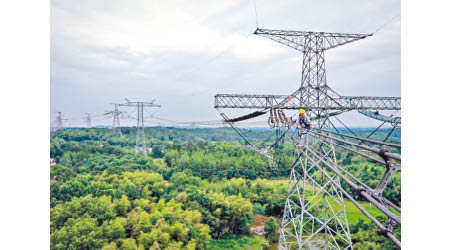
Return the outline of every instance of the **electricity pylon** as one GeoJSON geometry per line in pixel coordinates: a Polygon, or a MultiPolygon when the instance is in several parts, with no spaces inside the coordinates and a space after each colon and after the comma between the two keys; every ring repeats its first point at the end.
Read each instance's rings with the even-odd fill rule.
{"type": "Polygon", "coordinates": [[[119,104],[112,103],[113,106],[114,104],[114,111],[106,111],[104,115],[113,115],[113,127],[114,131],[115,131],[120,135],[121,135],[121,131],[120,124],[119,116],[124,113],[126,112],[122,111],[119,111],[119,104]]]}
{"type": "Polygon", "coordinates": [[[137,119],[136,134],[137,132],[136,138],[135,155],[141,153],[145,155],[147,155],[147,151],[145,134],[144,125],[144,107],[161,107],[160,105],[154,104],[154,100],[150,102],[132,102],[125,98],[127,102],[124,104],[119,104],[119,106],[128,106],[137,107],[137,119]]]}
{"type": "MultiPolygon", "coordinates": [[[[296,147],[294,162],[291,172],[287,198],[285,204],[278,249],[289,249],[293,246],[300,249],[318,246],[328,249],[351,249],[352,245],[343,196],[339,188],[333,185],[332,181],[324,177],[324,173],[320,172],[318,176],[315,166],[319,163],[319,158],[327,158],[336,163],[334,143],[318,143],[317,155],[312,155],[302,147],[296,147]],[[300,169],[296,170],[298,165],[300,169]]],[[[326,130],[330,129],[328,118],[330,113],[328,109],[313,108],[311,107],[331,104],[332,98],[338,95],[327,86],[324,51],[370,36],[368,34],[350,34],[315,32],[304,32],[256,29],[255,34],[263,36],[303,52],[302,76],[300,89],[294,95],[304,107],[309,109],[314,117],[323,117],[313,121],[315,128],[326,130]]],[[[340,183],[339,177],[335,174],[331,177],[336,183],[340,183]]],[[[305,147],[309,146],[307,140],[305,147]]]]}
{"type": "Polygon", "coordinates": [[[85,120],[86,124],[86,128],[90,128],[91,126],[91,120],[90,113],[85,113],[86,117],[85,120]]]}
{"type": "Polygon", "coordinates": [[[62,120],[62,116],[61,112],[57,112],[57,116],[55,122],[54,121],[54,126],[53,131],[63,130],[64,128],[62,120]]]}
{"type": "MultiPolygon", "coordinates": [[[[337,165],[334,144],[329,139],[319,140],[307,140],[305,145],[298,145],[295,135],[291,133],[296,145],[281,227],[278,250],[295,249],[308,249],[318,247],[325,249],[351,249],[352,247],[342,190],[340,176],[326,168],[324,159],[337,165]]],[[[232,119],[224,119],[231,125],[235,122],[259,116],[266,113],[271,109],[306,109],[312,117],[313,127],[329,133],[330,129],[330,117],[351,110],[400,110],[400,97],[390,97],[341,96],[328,86],[326,76],[324,51],[371,36],[373,34],[353,34],[293,31],[257,29],[254,34],[266,37],[302,52],[303,56],[302,73],[300,88],[290,95],[252,95],[218,94],[215,98],[215,108],[262,108],[263,110],[232,119]]]]}

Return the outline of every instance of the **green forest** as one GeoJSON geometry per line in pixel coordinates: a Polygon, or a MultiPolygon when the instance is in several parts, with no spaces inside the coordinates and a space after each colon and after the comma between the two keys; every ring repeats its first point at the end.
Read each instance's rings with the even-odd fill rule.
{"type": "MultiPolygon", "coordinates": [[[[285,201],[292,158],[292,145],[287,142],[279,150],[278,168],[271,168],[267,159],[241,146],[241,139],[233,130],[226,128],[180,128],[150,127],[145,130],[149,152],[147,156],[135,154],[136,128],[122,128],[122,136],[107,128],[75,129],[59,130],[50,135],[50,157],[56,161],[50,167],[50,237],[51,249],[140,249],[275,249],[285,201]],[[264,224],[264,236],[257,236],[251,229],[264,224]]],[[[351,202],[346,202],[347,215],[354,249],[398,249],[391,241],[378,233],[376,228],[351,202]]],[[[336,150],[337,157],[346,170],[373,188],[384,173],[384,166],[369,162],[360,156],[336,150]]],[[[389,183],[384,196],[401,206],[401,177],[397,172],[389,183]]],[[[273,131],[269,129],[245,129],[247,136],[262,145],[269,144],[268,138],[273,138],[273,131]]],[[[368,202],[362,202],[363,206],[381,221],[386,223],[386,217],[368,202]]],[[[398,131],[393,133],[390,140],[399,143],[400,135],[398,131]]],[[[372,138],[383,138],[388,131],[382,130],[372,138]]],[[[367,135],[370,131],[358,128],[357,134],[367,135]]],[[[394,232],[400,239],[400,227],[394,232]]],[[[351,193],[350,188],[343,184],[344,188],[351,193]]]]}

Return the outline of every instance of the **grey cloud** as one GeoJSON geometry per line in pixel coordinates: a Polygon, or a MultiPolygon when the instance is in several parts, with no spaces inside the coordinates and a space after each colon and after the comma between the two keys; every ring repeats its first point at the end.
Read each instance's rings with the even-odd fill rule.
{"type": "MultiPolygon", "coordinates": [[[[253,1],[204,1],[204,4],[195,5],[182,1],[167,1],[163,6],[155,1],[51,1],[51,112],[62,111],[64,116],[71,118],[81,117],[85,113],[100,114],[111,107],[109,103],[123,101],[123,96],[135,100],[155,100],[164,106],[157,112],[159,116],[174,120],[190,121],[195,120],[218,120],[219,116],[213,108],[213,96],[217,93],[232,93],[289,94],[299,87],[301,66],[301,53],[271,41],[259,45],[261,49],[256,56],[246,56],[244,44],[254,38],[248,37],[255,28],[253,1]],[[188,50],[184,47],[154,49],[141,46],[136,50],[114,36],[109,40],[110,33],[104,33],[102,24],[97,27],[98,15],[109,17],[113,20],[128,20],[128,25],[155,18],[159,8],[174,8],[192,18],[180,29],[189,29],[193,23],[214,32],[218,38],[206,41],[204,49],[188,50]]],[[[330,86],[343,95],[383,95],[400,96],[400,21],[396,20],[371,38],[327,52],[327,75],[330,86]]],[[[351,32],[371,32],[400,12],[400,1],[315,1],[311,2],[283,1],[279,5],[266,1],[256,1],[260,26],[270,28],[351,32]]],[[[165,32],[179,32],[179,22],[176,27],[167,26],[165,31],[144,30],[140,32],[156,38],[165,32]]],[[[370,125],[374,122],[350,113],[350,125],[370,125]]],[[[203,34],[193,33],[189,36],[180,36],[176,43],[195,43],[203,34]]],[[[230,114],[241,114],[247,111],[230,111],[230,114]]],[[[108,124],[107,119],[97,123],[108,124]]],[[[131,119],[127,124],[135,124],[131,119]]]]}

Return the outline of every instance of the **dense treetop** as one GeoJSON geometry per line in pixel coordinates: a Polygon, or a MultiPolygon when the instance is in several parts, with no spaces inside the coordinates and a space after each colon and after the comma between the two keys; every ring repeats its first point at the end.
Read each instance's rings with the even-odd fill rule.
{"type": "MultiPolygon", "coordinates": [[[[148,144],[153,150],[148,156],[134,155],[135,129],[124,129],[122,137],[107,129],[79,129],[59,131],[51,135],[50,157],[55,158],[56,165],[51,166],[50,202],[51,210],[51,249],[210,249],[215,241],[239,235],[249,235],[256,214],[267,216],[266,227],[266,237],[269,242],[277,241],[279,225],[283,210],[291,161],[289,151],[293,147],[288,143],[282,148],[278,168],[272,171],[266,159],[237,145],[239,139],[231,129],[214,129],[146,128],[148,144]]],[[[387,240],[376,234],[376,229],[366,219],[351,225],[355,249],[391,249],[395,247],[387,240]]],[[[341,152],[337,152],[343,167],[373,187],[385,168],[366,161],[359,157],[341,152]]],[[[385,195],[400,205],[400,175],[396,175],[389,184],[385,195]]],[[[248,135],[262,145],[273,131],[267,130],[247,130],[248,135]]]]}

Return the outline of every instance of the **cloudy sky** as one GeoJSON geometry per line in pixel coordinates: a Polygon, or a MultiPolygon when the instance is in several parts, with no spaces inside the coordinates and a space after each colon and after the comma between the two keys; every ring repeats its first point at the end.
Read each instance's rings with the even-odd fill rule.
{"type": "MultiPolygon", "coordinates": [[[[163,107],[156,110],[147,109],[145,116],[154,116],[177,121],[200,121],[221,119],[213,107],[216,93],[290,94],[300,87],[302,53],[263,37],[252,35],[256,27],[254,0],[202,0],[197,1],[151,0],[141,1],[83,0],[71,1],[51,0],[51,120],[55,119],[55,112],[61,111],[66,125],[81,125],[84,113],[92,113],[92,125],[111,124],[113,119],[100,116],[104,111],[112,108],[111,102],[124,102],[125,97],[134,101],[150,101],[154,99],[163,107]]],[[[258,24],[260,28],[358,33],[371,33],[382,27],[374,36],[326,52],[327,81],[332,88],[342,95],[400,96],[400,0],[361,1],[355,0],[327,1],[281,1],[255,0],[258,24]]],[[[353,113],[343,117],[350,126],[377,125],[369,119],[353,113]]],[[[231,114],[244,114],[250,111],[242,110],[231,114]]],[[[133,116],[136,112],[129,108],[125,109],[133,116]]],[[[135,124],[134,120],[122,121],[126,124],[135,124]]]]}

